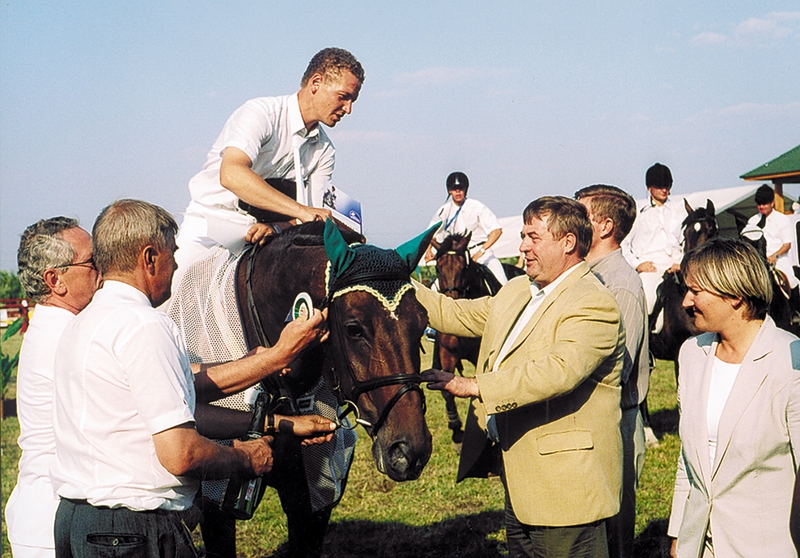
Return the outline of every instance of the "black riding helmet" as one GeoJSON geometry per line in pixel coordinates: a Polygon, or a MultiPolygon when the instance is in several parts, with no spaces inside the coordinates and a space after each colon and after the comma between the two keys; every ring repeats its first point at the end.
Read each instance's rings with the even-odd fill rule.
{"type": "Polygon", "coordinates": [[[447,190],[458,189],[462,189],[466,193],[469,187],[469,181],[467,176],[464,172],[457,171],[450,174],[447,178],[446,182],[447,190]]]}

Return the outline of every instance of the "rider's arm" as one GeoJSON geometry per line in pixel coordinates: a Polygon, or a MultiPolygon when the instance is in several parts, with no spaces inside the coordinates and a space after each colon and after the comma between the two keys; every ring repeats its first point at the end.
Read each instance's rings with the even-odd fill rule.
{"type": "Polygon", "coordinates": [[[475,257],[480,258],[486,252],[495,244],[502,234],[503,230],[501,228],[490,231],[487,238],[480,247],[475,257]]]}
{"type": "Polygon", "coordinates": [[[249,156],[243,151],[230,145],[224,151],[220,168],[220,184],[234,194],[241,200],[255,207],[265,209],[296,218],[303,222],[312,221],[318,216],[323,219],[331,215],[329,210],[306,207],[278,191],[265,182],[259,175],[252,170],[252,162],[249,156]]]}

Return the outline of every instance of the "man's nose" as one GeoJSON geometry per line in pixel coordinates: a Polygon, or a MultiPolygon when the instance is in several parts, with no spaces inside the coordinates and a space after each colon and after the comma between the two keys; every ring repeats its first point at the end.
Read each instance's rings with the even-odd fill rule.
{"type": "Polygon", "coordinates": [[[346,101],[343,107],[343,109],[346,114],[350,114],[352,111],[352,107],[353,103],[352,100],[347,100],[349,101],[346,101]]]}

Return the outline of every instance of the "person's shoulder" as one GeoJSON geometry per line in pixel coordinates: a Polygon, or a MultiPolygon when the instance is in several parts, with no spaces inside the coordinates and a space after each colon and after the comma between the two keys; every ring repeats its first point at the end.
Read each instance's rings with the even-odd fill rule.
{"type": "Polygon", "coordinates": [[[289,107],[290,95],[283,96],[269,96],[252,98],[246,101],[238,108],[236,112],[245,111],[255,111],[265,115],[269,115],[286,110],[289,107]]]}

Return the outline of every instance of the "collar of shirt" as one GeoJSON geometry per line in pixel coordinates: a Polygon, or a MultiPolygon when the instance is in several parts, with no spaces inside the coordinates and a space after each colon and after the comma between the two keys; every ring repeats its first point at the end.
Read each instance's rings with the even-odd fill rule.
{"type": "Polygon", "coordinates": [[[298,136],[303,139],[301,140],[315,142],[319,139],[319,122],[309,131],[306,127],[301,114],[299,106],[298,94],[290,96],[288,105],[289,113],[289,122],[291,131],[293,136],[298,136]]]}
{"type": "Polygon", "coordinates": [[[135,287],[124,282],[113,280],[105,280],[100,290],[95,294],[95,298],[102,298],[106,296],[114,296],[132,300],[132,301],[149,306],[153,306],[150,301],[144,293],[135,287]]]}
{"type": "Polygon", "coordinates": [[[575,264],[563,272],[552,282],[543,288],[540,289],[532,279],[530,286],[532,297],[536,297],[541,291],[544,296],[546,296],[553,292],[558,285],[571,273],[575,270],[578,265],[584,261],[582,260],[575,264]]]}

